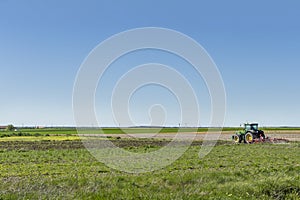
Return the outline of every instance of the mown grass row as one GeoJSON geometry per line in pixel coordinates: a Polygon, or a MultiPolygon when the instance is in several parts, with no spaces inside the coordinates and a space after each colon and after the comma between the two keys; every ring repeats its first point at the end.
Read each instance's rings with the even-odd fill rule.
{"type": "MultiPolygon", "coordinates": [[[[198,158],[199,146],[193,146],[178,160],[161,170],[142,174],[130,174],[111,169],[99,162],[85,149],[68,149],[58,150],[54,149],[21,151],[16,150],[0,150],[0,199],[36,199],[40,198],[53,199],[170,199],[300,199],[300,143],[293,143],[286,145],[258,144],[254,145],[221,145],[214,147],[211,153],[202,159],[198,158]]],[[[161,147],[153,145],[147,145],[133,148],[136,153],[143,153],[156,150],[161,147]]],[[[128,151],[133,147],[128,146],[128,151]]]]}

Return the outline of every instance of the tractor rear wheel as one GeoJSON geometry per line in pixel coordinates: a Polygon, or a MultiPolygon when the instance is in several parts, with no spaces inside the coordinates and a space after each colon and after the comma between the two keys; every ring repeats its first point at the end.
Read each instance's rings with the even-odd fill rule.
{"type": "Polygon", "coordinates": [[[241,143],[241,139],[239,135],[234,135],[233,138],[235,143],[241,143]]]}
{"type": "Polygon", "coordinates": [[[246,133],[245,138],[245,142],[249,144],[250,143],[252,143],[254,138],[253,139],[253,134],[251,132],[247,132],[249,133],[246,133]]]}

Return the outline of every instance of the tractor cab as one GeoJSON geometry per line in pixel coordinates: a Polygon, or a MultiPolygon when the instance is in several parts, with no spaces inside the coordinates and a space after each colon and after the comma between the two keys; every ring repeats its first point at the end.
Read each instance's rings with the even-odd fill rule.
{"type": "Polygon", "coordinates": [[[245,125],[244,123],[245,129],[246,132],[251,131],[256,131],[254,132],[258,131],[258,124],[256,123],[252,123],[250,124],[246,123],[245,125]]]}

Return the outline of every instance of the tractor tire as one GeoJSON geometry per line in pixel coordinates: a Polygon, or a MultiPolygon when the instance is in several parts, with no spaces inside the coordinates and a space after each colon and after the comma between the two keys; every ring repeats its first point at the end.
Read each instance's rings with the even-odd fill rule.
{"type": "Polygon", "coordinates": [[[241,137],[238,135],[234,135],[233,138],[234,142],[237,143],[241,143],[241,137]]]}
{"type": "Polygon", "coordinates": [[[248,144],[252,143],[254,138],[252,133],[251,132],[247,132],[245,136],[245,143],[249,143],[248,144]]]}

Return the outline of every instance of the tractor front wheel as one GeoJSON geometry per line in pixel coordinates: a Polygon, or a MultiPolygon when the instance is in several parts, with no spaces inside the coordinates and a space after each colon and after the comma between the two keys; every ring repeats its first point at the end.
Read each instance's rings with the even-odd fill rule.
{"type": "Polygon", "coordinates": [[[246,132],[245,138],[245,142],[249,144],[252,143],[254,138],[253,139],[253,134],[249,132],[247,134],[246,132]]]}

